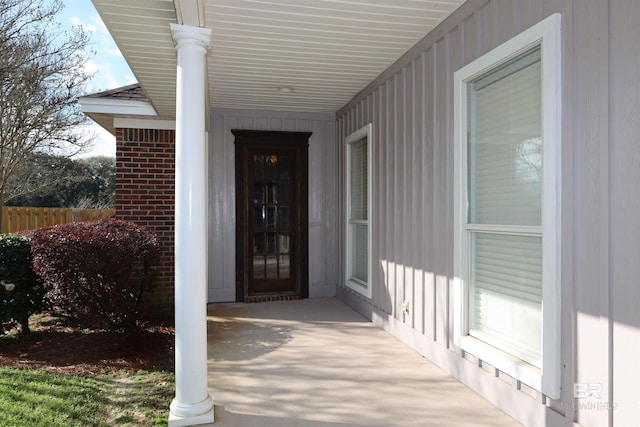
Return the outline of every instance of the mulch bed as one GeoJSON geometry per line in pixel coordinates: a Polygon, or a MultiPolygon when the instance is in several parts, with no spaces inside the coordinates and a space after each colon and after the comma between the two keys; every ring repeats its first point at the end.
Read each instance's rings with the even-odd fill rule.
{"type": "Polygon", "coordinates": [[[51,371],[79,374],[88,374],[104,372],[150,370],[162,368],[172,370],[174,365],[174,330],[173,326],[157,322],[148,323],[145,327],[133,332],[119,332],[100,330],[86,330],[68,321],[55,318],[48,318],[33,327],[30,335],[26,337],[5,337],[0,340],[0,366],[18,368],[45,369],[51,371]]]}

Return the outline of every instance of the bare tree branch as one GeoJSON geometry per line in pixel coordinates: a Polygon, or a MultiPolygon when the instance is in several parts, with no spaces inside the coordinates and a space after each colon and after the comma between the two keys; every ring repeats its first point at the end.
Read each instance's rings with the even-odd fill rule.
{"type": "Polygon", "coordinates": [[[90,76],[84,69],[86,58],[85,49],[89,41],[88,34],[80,28],[64,32],[54,18],[63,6],[60,0],[45,2],[38,0],[0,0],[0,195],[4,194],[7,182],[29,155],[35,152],[43,152],[73,155],[93,143],[92,139],[77,132],[78,126],[87,123],[87,119],[76,100],[83,95],[90,76]]]}

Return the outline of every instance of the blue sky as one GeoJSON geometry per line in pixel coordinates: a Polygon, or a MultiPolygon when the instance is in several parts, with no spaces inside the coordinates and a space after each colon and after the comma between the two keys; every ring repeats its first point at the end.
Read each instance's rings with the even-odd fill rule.
{"type": "MultiPolygon", "coordinates": [[[[63,0],[65,6],[61,13],[57,15],[60,22],[64,27],[81,26],[91,34],[91,40],[89,48],[95,53],[90,55],[85,68],[94,75],[88,88],[90,92],[98,92],[130,84],[137,81],[134,76],[90,0],[63,0]]],[[[83,157],[97,155],[115,156],[115,138],[95,123],[88,128],[97,134],[97,141],[92,151],[81,156],[83,157]]]]}

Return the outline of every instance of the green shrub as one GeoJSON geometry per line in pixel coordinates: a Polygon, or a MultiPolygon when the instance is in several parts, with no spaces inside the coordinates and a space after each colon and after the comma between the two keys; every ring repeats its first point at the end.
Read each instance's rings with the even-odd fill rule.
{"type": "Polygon", "coordinates": [[[32,261],[30,243],[30,238],[24,235],[2,234],[0,240],[0,327],[3,331],[14,327],[20,323],[22,334],[30,333],[28,322],[29,316],[41,311],[44,304],[43,299],[44,291],[37,277],[32,268],[32,261]]]}
{"type": "Polygon", "coordinates": [[[82,320],[87,327],[104,327],[112,329],[134,327],[139,315],[139,305],[144,289],[149,285],[158,253],[158,239],[146,229],[135,224],[110,218],[97,221],[65,224],[33,231],[32,248],[34,270],[41,278],[49,303],[56,312],[82,320]]]}

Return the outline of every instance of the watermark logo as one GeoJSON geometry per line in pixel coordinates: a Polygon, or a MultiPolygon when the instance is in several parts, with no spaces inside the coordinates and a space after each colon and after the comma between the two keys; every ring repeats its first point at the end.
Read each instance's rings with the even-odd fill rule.
{"type": "Polygon", "coordinates": [[[589,399],[587,398],[601,399],[604,388],[602,384],[596,383],[574,383],[574,393],[573,397],[577,399],[589,399]]]}
{"type": "Polygon", "coordinates": [[[615,402],[602,401],[604,394],[605,396],[604,386],[600,383],[574,383],[573,390],[573,397],[577,401],[570,403],[559,403],[558,407],[563,410],[584,411],[609,411],[618,409],[618,404],[615,402]]]}

